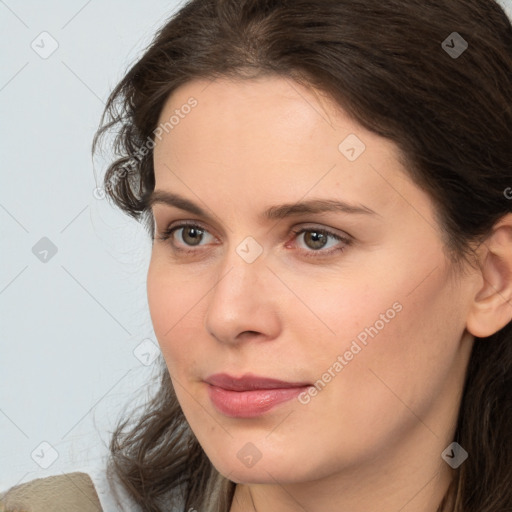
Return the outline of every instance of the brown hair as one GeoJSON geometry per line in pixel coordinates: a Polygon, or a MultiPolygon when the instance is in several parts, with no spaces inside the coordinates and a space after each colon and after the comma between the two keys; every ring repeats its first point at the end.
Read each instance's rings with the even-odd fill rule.
{"type": "MultiPolygon", "coordinates": [[[[495,223],[512,209],[512,201],[506,192],[512,185],[512,26],[505,13],[494,0],[224,0],[190,0],[158,32],[150,46],[111,93],[93,143],[93,153],[100,138],[113,127],[117,129],[114,146],[118,154],[105,173],[104,184],[109,200],[135,219],[144,220],[153,239],[154,227],[146,199],[155,186],[152,152],[159,115],[170,94],[191,79],[225,77],[240,79],[275,74],[327,93],[363,126],[397,144],[412,179],[432,197],[447,249],[454,262],[469,261],[473,242],[482,243],[495,223]],[[469,46],[460,56],[449,52],[454,37],[465,40],[469,46]]],[[[229,511],[235,484],[220,475],[209,461],[187,423],[176,398],[166,366],[160,361],[160,389],[135,421],[128,417],[117,425],[110,444],[110,469],[145,511],[168,511],[172,494],[180,495],[185,509],[229,511]]],[[[512,510],[512,322],[493,335],[475,343],[470,360],[454,439],[469,453],[469,457],[454,473],[453,483],[438,509],[456,512],[503,512],[512,510]]]]}

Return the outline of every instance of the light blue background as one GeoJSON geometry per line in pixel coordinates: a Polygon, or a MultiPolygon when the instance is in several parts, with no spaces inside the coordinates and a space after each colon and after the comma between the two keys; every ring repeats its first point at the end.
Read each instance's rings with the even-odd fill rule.
{"type": "MultiPolygon", "coordinates": [[[[144,399],[149,378],[156,373],[156,364],[144,365],[134,354],[146,354],[149,346],[158,354],[147,306],[145,282],[151,242],[143,228],[93,193],[105,168],[101,159],[91,160],[90,147],[107,95],[180,2],[159,0],[130,1],[112,0],[68,1],[0,0],[0,30],[2,45],[2,64],[0,68],[1,145],[0,232],[0,344],[0,490],[31,479],[98,465],[106,455],[109,434],[125,404],[144,399]],[[45,236],[57,247],[57,253],[44,264],[33,254],[32,247],[45,236]],[[54,53],[44,60],[31,47],[32,40],[48,51],[51,40],[41,43],[40,33],[46,30],[60,45],[54,53]],[[45,470],[38,464],[47,465],[55,454],[59,456],[45,470]]],[[[508,12],[512,18],[512,0],[500,0],[508,12]]]]}

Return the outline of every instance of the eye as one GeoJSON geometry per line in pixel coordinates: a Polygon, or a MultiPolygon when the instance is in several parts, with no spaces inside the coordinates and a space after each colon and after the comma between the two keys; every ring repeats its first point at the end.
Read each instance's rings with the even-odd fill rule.
{"type": "Polygon", "coordinates": [[[300,239],[300,235],[305,235],[301,237],[307,249],[303,252],[306,257],[311,257],[328,256],[335,252],[342,251],[349,245],[352,243],[352,239],[340,235],[324,228],[312,227],[302,228],[302,229],[293,231],[295,238],[300,239]],[[335,241],[329,247],[328,243],[329,239],[335,241]],[[344,245],[339,246],[340,241],[344,245]],[[329,248],[329,250],[325,250],[325,246],[329,248]]]}
{"type": "MultiPolygon", "coordinates": [[[[305,246],[300,251],[304,257],[317,257],[328,256],[335,252],[342,251],[352,243],[352,239],[347,236],[342,236],[327,229],[316,227],[304,227],[304,228],[292,231],[295,239],[299,239],[301,235],[305,246]],[[329,238],[334,242],[329,245],[329,238]],[[328,250],[324,250],[327,246],[328,250]]],[[[200,244],[206,238],[216,239],[208,231],[201,226],[195,223],[182,223],[178,225],[171,226],[162,232],[157,238],[162,241],[168,241],[175,252],[191,253],[198,252],[191,247],[199,247],[206,244],[200,244]],[[182,240],[176,244],[176,237],[182,240]]]]}
{"type": "Polygon", "coordinates": [[[181,252],[196,252],[193,250],[183,249],[176,245],[174,241],[176,232],[181,240],[181,244],[190,247],[199,246],[205,235],[207,233],[213,238],[206,230],[197,224],[189,223],[181,223],[180,225],[172,226],[162,232],[162,234],[157,238],[162,241],[167,241],[169,240],[174,250],[181,252]]]}

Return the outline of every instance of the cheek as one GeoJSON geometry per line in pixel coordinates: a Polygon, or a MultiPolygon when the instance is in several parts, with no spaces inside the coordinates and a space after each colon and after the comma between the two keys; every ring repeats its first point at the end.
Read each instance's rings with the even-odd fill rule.
{"type": "Polygon", "coordinates": [[[202,324],[203,320],[201,316],[201,300],[208,290],[202,292],[192,285],[194,280],[189,280],[179,277],[179,269],[170,270],[166,265],[159,262],[157,258],[153,258],[150,263],[147,278],[147,294],[149,309],[154,331],[161,349],[163,356],[172,375],[179,375],[180,370],[189,363],[193,356],[192,350],[193,344],[186,341],[190,336],[191,325],[197,330],[202,324]]]}
{"type": "MultiPolygon", "coordinates": [[[[450,373],[456,363],[460,338],[463,331],[463,322],[454,321],[461,312],[456,297],[443,274],[440,270],[411,294],[411,286],[398,286],[385,293],[362,302],[364,308],[352,307],[353,318],[340,313],[336,325],[341,333],[346,324],[346,334],[341,335],[337,344],[324,349],[331,355],[327,359],[318,352],[323,364],[318,368],[323,372],[333,365],[339,355],[345,356],[343,368],[326,390],[330,389],[328,393],[320,392],[319,396],[324,394],[322,409],[329,411],[344,411],[341,421],[348,432],[366,432],[371,438],[376,436],[375,425],[379,425],[379,431],[399,438],[399,431],[418,422],[418,417],[424,417],[443,391],[450,380],[450,373]],[[359,314],[357,309],[365,309],[365,315],[359,314]]],[[[337,412],[332,412],[332,422],[339,418],[337,412]]]]}
{"type": "Polygon", "coordinates": [[[293,327],[303,361],[311,361],[310,378],[337,383],[325,385],[333,391],[323,394],[325,400],[332,400],[331,407],[338,401],[354,409],[354,417],[364,418],[392,405],[393,411],[404,407],[397,395],[410,406],[424,407],[447,377],[457,355],[458,344],[464,328],[462,305],[447,276],[447,268],[440,253],[426,262],[415,264],[411,261],[400,269],[395,265],[381,265],[389,271],[378,280],[376,271],[334,284],[306,288],[305,282],[296,281],[293,286],[298,296],[307,298],[308,311],[298,304],[288,309],[287,323],[293,327]],[[435,265],[432,261],[440,263],[434,273],[428,274],[435,265]],[[362,402],[368,406],[359,407],[362,402]]]}
{"type": "Polygon", "coordinates": [[[302,278],[288,281],[295,294],[286,304],[284,322],[287,328],[293,330],[294,345],[303,353],[302,362],[315,361],[315,370],[328,366],[336,360],[337,356],[351,350],[358,351],[355,341],[360,347],[360,354],[368,347],[373,339],[381,338],[391,331],[391,326],[398,321],[403,309],[401,299],[406,286],[400,284],[401,276],[397,276],[393,286],[375,286],[375,280],[357,276],[342,279],[335,275],[330,278],[323,277],[323,285],[318,287],[318,280],[302,278]],[[314,356],[311,360],[308,353],[314,356]]]}

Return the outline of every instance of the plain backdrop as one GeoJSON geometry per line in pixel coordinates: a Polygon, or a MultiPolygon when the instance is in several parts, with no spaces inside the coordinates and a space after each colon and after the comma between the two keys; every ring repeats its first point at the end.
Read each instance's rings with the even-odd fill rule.
{"type": "MultiPolygon", "coordinates": [[[[115,209],[96,189],[106,168],[103,161],[91,158],[91,142],[109,93],[151,40],[155,32],[183,2],[156,0],[78,0],[70,1],[0,0],[0,29],[2,49],[0,72],[0,113],[1,166],[0,209],[0,379],[0,490],[39,477],[92,467],[105,461],[110,433],[125,405],[136,403],[135,396],[143,398],[160,357],[147,306],[145,281],[151,246],[149,236],[140,225],[115,209]]],[[[501,0],[511,18],[512,0],[501,0]]]]}

